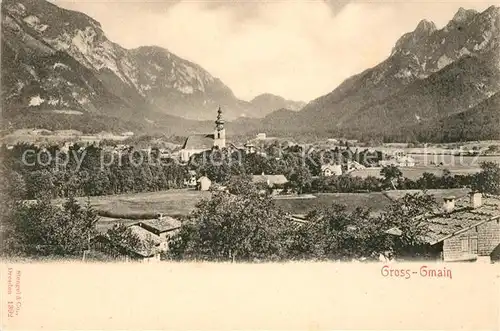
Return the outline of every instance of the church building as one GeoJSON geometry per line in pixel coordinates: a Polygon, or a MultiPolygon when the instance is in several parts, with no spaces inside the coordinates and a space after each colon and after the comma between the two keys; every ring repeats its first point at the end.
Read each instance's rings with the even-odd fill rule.
{"type": "Polygon", "coordinates": [[[226,147],[226,140],[224,124],[225,122],[222,117],[222,111],[220,105],[217,112],[218,114],[215,123],[215,129],[214,134],[197,134],[189,136],[186,140],[180,152],[180,160],[187,163],[192,155],[201,153],[205,151],[210,150],[215,147],[217,147],[221,149],[226,147]]]}

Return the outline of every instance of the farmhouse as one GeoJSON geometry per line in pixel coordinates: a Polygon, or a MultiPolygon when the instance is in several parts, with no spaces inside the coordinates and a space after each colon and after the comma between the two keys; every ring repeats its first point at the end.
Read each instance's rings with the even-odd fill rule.
{"type": "Polygon", "coordinates": [[[226,140],[224,124],[225,122],[222,117],[222,111],[220,107],[218,109],[218,114],[215,123],[215,132],[212,134],[197,134],[189,136],[185,141],[183,146],[179,154],[181,162],[187,162],[192,155],[198,154],[211,149],[215,147],[222,148],[226,148],[226,140]]]}
{"type": "Polygon", "coordinates": [[[436,247],[441,253],[441,258],[445,261],[467,261],[492,262],[500,260],[500,197],[485,195],[472,191],[466,199],[458,199],[454,197],[445,198],[443,205],[443,213],[432,216],[427,219],[431,231],[428,240],[430,245],[436,247]]]}
{"type": "MultiPolygon", "coordinates": [[[[418,217],[422,219],[422,223],[428,226],[429,231],[425,239],[429,246],[429,251],[434,253],[435,258],[448,262],[494,262],[500,260],[500,197],[482,194],[478,192],[470,192],[466,195],[461,197],[453,196],[443,196],[443,204],[441,209],[418,217]]],[[[399,229],[389,229],[392,235],[402,235],[399,229]]]]}
{"type": "Polygon", "coordinates": [[[158,236],[163,240],[168,239],[169,236],[176,232],[181,226],[181,222],[178,220],[169,216],[164,216],[166,215],[159,214],[157,219],[152,219],[142,220],[135,224],[136,225],[158,236]]]}
{"type": "Polygon", "coordinates": [[[110,242],[103,229],[101,234],[94,238],[93,243],[93,248],[97,250],[108,254],[122,260],[131,260],[145,262],[160,261],[161,253],[168,251],[168,239],[179,230],[181,225],[180,221],[168,216],[164,216],[160,214],[157,219],[151,219],[141,220],[128,226],[131,232],[139,238],[140,246],[133,249],[124,246],[112,249],[109,245],[110,242]]]}

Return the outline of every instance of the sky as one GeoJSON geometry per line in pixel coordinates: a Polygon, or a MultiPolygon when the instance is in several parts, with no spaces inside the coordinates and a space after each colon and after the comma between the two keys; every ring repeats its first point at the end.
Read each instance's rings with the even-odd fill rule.
{"type": "Polygon", "coordinates": [[[309,101],[330,92],[347,78],[375,65],[388,57],[397,39],[407,32],[414,30],[420,20],[425,19],[432,20],[440,29],[448,22],[460,7],[475,9],[481,11],[498,2],[475,0],[462,1],[400,0],[329,1],[319,0],[189,0],[184,1],[148,0],[55,0],[56,4],[62,7],[83,12],[100,22],[109,39],[127,48],[149,45],[162,46],[177,55],[200,65],[231,88],[237,97],[248,100],[262,93],[273,93],[292,100],[309,101]]]}

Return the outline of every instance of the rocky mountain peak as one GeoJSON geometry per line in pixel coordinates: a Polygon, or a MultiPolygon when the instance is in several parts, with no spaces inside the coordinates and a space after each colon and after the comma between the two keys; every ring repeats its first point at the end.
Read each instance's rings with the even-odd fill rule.
{"type": "Polygon", "coordinates": [[[396,42],[395,46],[392,51],[392,54],[399,52],[404,52],[402,53],[410,52],[416,48],[421,48],[425,43],[430,36],[438,30],[434,22],[424,19],[418,23],[418,24],[414,31],[405,34],[396,42]]]}
{"type": "Polygon", "coordinates": [[[420,21],[413,33],[416,34],[420,35],[424,35],[428,36],[437,30],[435,23],[431,21],[424,19],[420,21]]]}
{"type": "Polygon", "coordinates": [[[467,10],[462,7],[460,7],[456,14],[454,16],[452,20],[452,22],[457,23],[462,23],[470,20],[478,14],[479,13],[475,10],[471,9],[467,10]]]}

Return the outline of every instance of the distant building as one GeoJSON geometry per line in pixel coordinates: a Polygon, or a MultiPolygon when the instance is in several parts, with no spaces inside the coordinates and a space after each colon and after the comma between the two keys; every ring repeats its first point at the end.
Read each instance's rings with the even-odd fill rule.
{"type": "Polygon", "coordinates": [[[188,173],[188,177],[185,181],[185,185],[191,187],[196,187],[197,184],[196,171],[192,170],[191,169],[188,173]]]}
{"type": "Polygon", "coordinates": [[[139,221],[139,222],[135,224],[147,230],[160,237],[160,239],[165,240],[167,239],[181,227],[181,222],[178,220],[169,216],[164,215],[160,213],[156,219],[148,219],[139,221]]]}
{"type": "Polygon", "coordinates": [[[210,179],[204,175],[197,180],[197,189],[201,191],[208,191],[210,188],[212,183],[210,179]]]}
{"type": "Polygon", "coordinates": [[[398,165],[402,167],[414,167],[416,163],[415,159],[409,156],[404,156],[396,159],[397,166],[398,165]]]}
{"type": "Polygon", "coordinates": [[[122,137],[123,136],[129,137],[134,136],[134,132],[129,131],[127,132],[122,133],[122,137]]]}
{"type": "Polygon", "coordinates": [[[187,162],[192,155],[198,154],[211,149],[215,147],[222,148],[226,148],[226,137],[224,125],[225,122],[222,117],[222,111],[220,107],[218,109],[218,114],[215,123],[215,130],[214,134],[198,134],[189,136],[185,141],[183,146],[179,154],[181,162],[187,162]]]}
{"type": "Polygon", "coordinates": [[[256,153],[256,148],[254,144],[250,143],[247,143],[244,145],[245,149],[245,153],[247,154],[251,154],[256,153]]]}
{"type": "Polygon", "coordinates": [[[265,140],[266,138],[266,133],[259,133],[256,135],[256,139],[261,140],[265,140]]]}
{"type": "Polygon", "coordinates": [[[346,163],[346,172],[350,172],[356,170],[364,169],[367,167],[355,161],[350,161],[349,159],[346,163]]]}
{"type": "Polygon", "coordinates": [[[321,165],[321,172],[325,177],[329,177],[333,175],[338,176],[342,175],[342,169],[341,165],[331,164],[321,165]]]}
{"type": "Polygon", "coordinates": [[[379,161],[379,165],[382,166],[387,166],[392,165],[400,167],[414,167],[416,164],[416,160],[409,156],[400,156],[402,157],[397,157],[395,158],[391,157],[388,159],[379,161]]]}
{"type": "Polygon", "coordinates": [[[267,186],[267,188],[271,189],[274,194],[279,193],[283,190],[283,186],[288,182],[287,178],[283,175],[267,175],[263,174],[261,175],[253,175],[252,178],[252,182],[255,184],[262,184],[267,186]]]}

